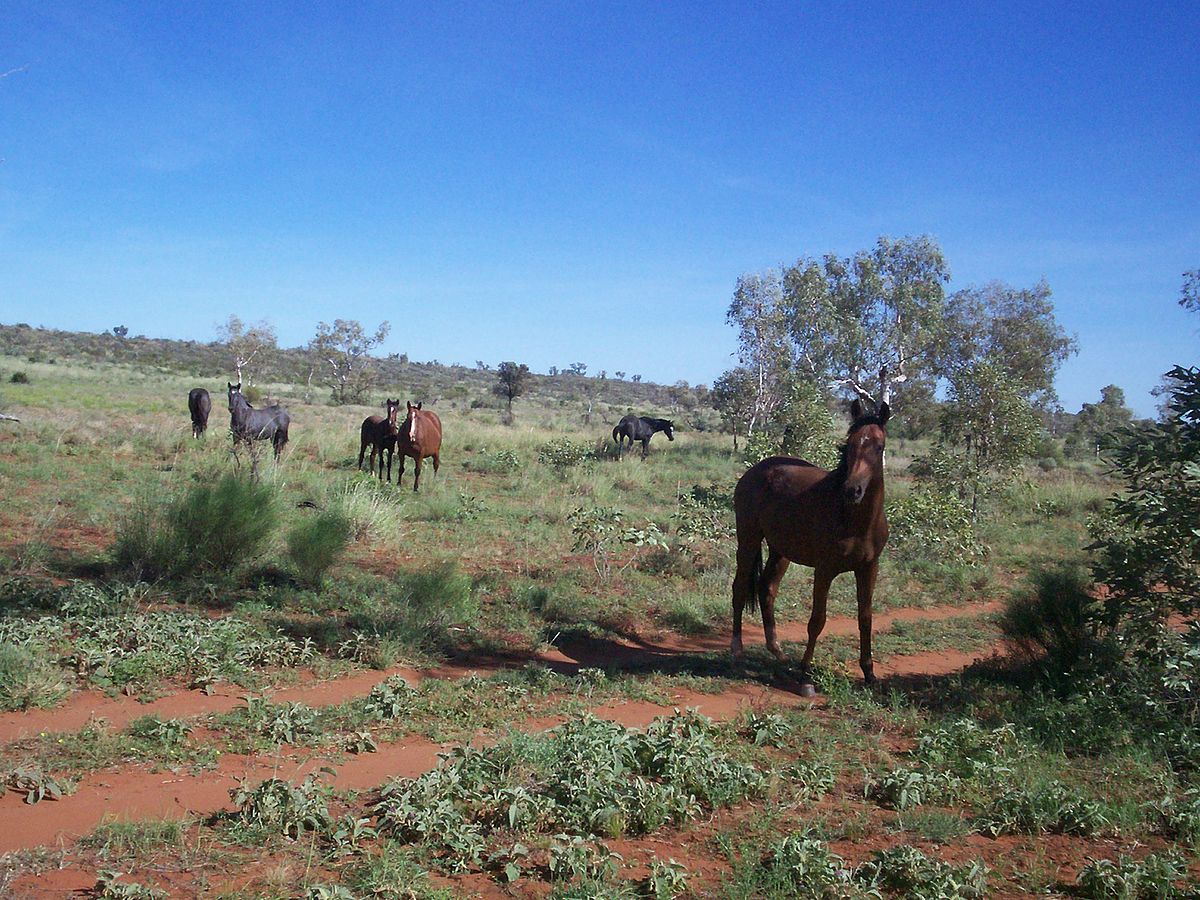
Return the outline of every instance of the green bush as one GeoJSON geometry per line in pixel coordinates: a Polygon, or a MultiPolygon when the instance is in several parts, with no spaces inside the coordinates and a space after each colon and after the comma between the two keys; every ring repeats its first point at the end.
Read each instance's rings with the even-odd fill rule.
{"type": "Polygon", "coordinates": [[[269,486],[226,473],[214,484],[199,484],[177,497],[161,511],[148,503],[143,504],[120,525],[113,555],[118,568],[137,577],[150,579],[187,577],[196,574],[228,572],[256,558],[264,550],[278,523],[278,508],[274,490],[269,486]]]}
{"type": "Polygon", "coordinates": [[[1065,565],[1041,571],[1032,574],[1030,587],[1014,595],[1008,602],[1000,621],[1002,633],[1029,655],[1044,658],[1046,666],[1056,673],[1070,672],[1097,645],[1096,626],[1100,605],[1090,594],[1091,582],[1086,572],[1078,566],[1065,565]]]}
{"type": "Polygon", "coordinates": [[[352,524],[348,517],[335,510],[325,510],[293,527],[287,537],[287,550],[290,560],[303,581],[314,586],[320,586],[326,573],[343,553],[350,540],[352,524]]]}
{"type": "Polygon", "coordinates": [[[27,373],[23,371],[14,371],[10,378],[10,383],[15,384],[26,384],[30,383],[27,373]]]}
{"type": "Polygon", "coordinates": [[[1061,782],[1053,781],[1047,784],[1030,788],[1020,787],[1008,790],[994,800],[977,818],[977,826],[981,832],[989,835],[1054,833],[1087,836],[1096,836],[1109,827],[1110,823],[1100,803],[1081,796],[1061,782]]]}
{"type": "Polygon", "coordinates": [[[61,673],[49,658],[34,648],[5,644],[0,646],[0,710],[24,710],[32,707],[49,708],[57,705],[68,692],[61,673]]]}
{"type": "Polygon", "coordinates": [[[558,438],[544,444],[538,448],[538,460],[541,464],[551,466],[556,469],[561,470],[579,465],[587,460],[595,458],[594,448],[588,443],[571,440],[567,438],[558,438]]]}
{"type": "MultiPolygon", "coordinates": [[[[1123,855],[1115,862],[1106,859],[1090,860],[1079,873],[1076,884],[1076,895],[1087,900],[1164,900],[1185,895],[1176,885],[1188,872],[1182,859],[1172,854],[1149,854],[1141,861],[1123,855]]],[[[1186,896],[1195,896],[1190,891],[1186,896]]]]}
{"type": "Polygon", "coordinates": [[[889,527],[889,553],[903,560],[936,559],[943,562],[973,563],[983,554],[984,549],[977,538],[970,508],[959,497],[930,486],[922,485],[907,495],[893,498],[888,501],[887,516],[889,527]]]}
{"type": "Polygon", "coordinates": [[[986,868],[978,861],[963,867],[954,867],[935,859],[929,859],[920,849],[910,846],[901,846],[874,852],[873,858],[858,868],[854,878],[864,885],[904,897],[921,898],[925,900],[964,900],[987,897],[986,868]]]}

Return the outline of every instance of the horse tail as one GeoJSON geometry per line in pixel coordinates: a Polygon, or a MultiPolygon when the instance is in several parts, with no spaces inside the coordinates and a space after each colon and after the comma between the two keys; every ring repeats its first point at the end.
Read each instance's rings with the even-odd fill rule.
{"type": "Polygon", "coordinates": [[[761,543],[755,552],[749,577],[750,587],[745,604],[746,609],[751,613],[755,612],[758,605],[759,589],[763,568],[762,548],[761,543]]]}
{"type": "Polygon", "coordinates": [[[613,427],[612,434],[613,440],[618,443],[620,442],[620,438],[619,434],[620,430],[620,425],[613,427]]]}

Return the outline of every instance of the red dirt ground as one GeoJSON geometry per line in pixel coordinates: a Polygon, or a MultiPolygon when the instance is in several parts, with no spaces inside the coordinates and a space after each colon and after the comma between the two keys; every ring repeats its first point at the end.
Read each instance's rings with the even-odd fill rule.
{"type": "MultiPolygon", "coordinates": [[[[210,814],[229,807],[229,792],[241,778],[302,777],[331,761],[290,748],[281,759],[226,755],[217,770],[196,775],[153,772],[141,767],[84,776],[75,792],[58,800],[29,805],[13,790],[0,798],[0,853],[49,845],[68,845],[104,821],[196,817],[210,814]]],[[[76,730],[95,717],[117,729],[144,715],[179,718],[229,711],[240,705],[241,691],[225,685],[211,696],[198,692],[176,693],[142,705],[127,697],[113,698],[90,691],[73,696],[61,709],[0,715],[0,741],[8,742],[43,732],[76,730]]],[[[397,743],[381,745],[378,753],[357,755],[338,765],[334,785],[340,789],[364,789],[379,786],[390,778],[417,774],[435,766],[439,746],[412,736],[397,743]]],[[[558,669],[600,664],[636,665],[671,655],[719,650],[728,647],[728,635],[688,638],[668,634],[653,641],[630,642],[604,641],[604,660],[596,659],[587,647],[548,651],[537,659],[558,669]]],[[[364,695],[389,674],[399,674],[415,683],[428,676],[454,678],[489,670],[484,666],[448,666],[427,674],[400,667],[386,672],[361,672],[330,681],[284,689],[272,694],[275,701],[302,701],[312,706],[334,705],[364,695]]],[[[746,684],[717,695],[678,691],[671,701],[675,707],[694,707],[714,719],[730,719],[742,709],[808,703],[787,687],[746,684]]],[[[894,659],[878,665],[879,674],[944,674],[959,670],[982,657],[955,652],[938,652],[894,659]]],[[[934,619],[993,611],[995,603],[972,606],[896,610],[876,617],[877,630],[886,630],[892,622],[934,619]]],[[[630,727],[643,727],[670,708],[654,704],[626,702],[604,704],[594,712],[630,727]]],[[[827,625],[826,634],[856,634],[857,620],[834,618],[827,625]]],[[[779,630],[784,641],[805,635],[803,623],[788,623],[779,630]]],[[[761,639],[761,629],[747,626],[746,643],[761,639]]],[[[553,727],[557,720],[523,723],[524,728],[553,727]]]]}

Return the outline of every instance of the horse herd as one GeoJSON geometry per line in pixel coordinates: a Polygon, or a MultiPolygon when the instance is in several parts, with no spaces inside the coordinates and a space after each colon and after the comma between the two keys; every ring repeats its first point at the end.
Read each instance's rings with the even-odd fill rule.
{"type": "MultiPolygon", "coordinates": [[[[776,636],[774,605],[782,578],[791,562],[814,568],[813,598],[806,648],[800,664],[800,693],[814,695],[811,667],[816,642],[826,623],[826,602],[833,577],[847,571],[855,574],[860,645],[860,667],[867,684],[875,682],[872,659],[872,602],[880,555],[889,535],[884,510],[883,462],[889,407],[885,402],[870,410],[857,399],[850,407],[852,419],[838,464],[831,472],[792,456],[773,456],[756,463],[741,476],[733,494],[737,541],[736,571],[732,587],[733,623],[731,650],[735,659],[742,657],[742,611],[760,607],[767,647],[783,663],[784,656],[776,636]],[[765,564],[761,552],[765,542],[768,552],[765,564]]],[[[415,460],[414,491],[418,490],[423,459],[432,458],[435,475],[440,465],[442,429],[438,415],[408,401],[404,423],[398,421],[400,399],[386,401],[386,416],[367,416],[360,428],[359,470],[370,448],[369,470],[383,480],[385,452],[387,457],[386,478],[390,484],[393,454],[400,450],[398,486],[404,473],[405,456],[415,460]]],[[[277,460],[288,439],[289,413],[277,404],[256,410],[243,395],[240,384],[227,383],[231,431],[235,444],[270,439],[277,460]]],[[[627,415],[612,430],[619,458],[626,443],[640,442],[645,458],[651,436],[661,431],[673,442],[675,428],[670,420],[627,415]]],[[[205,432],[212,402],[207,390],[194,388],[187,399],[195,438],[205,432]]]]}
{"type": "MultiPolygon", "coordinates": [[[[357,466],[361,470],[369,448],[368,470],[391,483],[393,458],[397,448],[401,454],[396,484],[400,485],[405,469],[405,457],[414,459],[414,491],[418,491],[423,459],[432,458],[434,473],[439,471],[442,436],[442,424],[437,414],[423,409],[421,403],[407,402],[407,414],[403,424],[398,423],[399,399],[387,398],[385,416],[372,415],[364,419],[360,428],[360,448],[357,466]]],[[[254,408],[243,394],[241,382],[235,385],[227,382],[230,428],[235,446],[261,440],[271,440],[276,462],[288,440],[290,417],[286,409],[277,403],[261,409],[254,408]]],[[[619,459],[626,440],[631,450],[635,441],[641,443],[643,459],[647,456],[650,438],[656,433],[663,432],[674,442],[674,424],[666,419],[626,415],[612,431],[619,459]]],[[[199,438],[206,430],[212,404],[209,392],[203,388],[193,388],[187,397],[194,438],[199,438]]]]}

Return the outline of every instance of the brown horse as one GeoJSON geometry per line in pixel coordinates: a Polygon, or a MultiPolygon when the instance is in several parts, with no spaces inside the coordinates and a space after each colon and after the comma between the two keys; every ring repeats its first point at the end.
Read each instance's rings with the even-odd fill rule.
{"type": "Polygon", "coordinates": [[[414,404],[407,402],[407,418],[399,430],[397,441],[398,448],[401,454],[397,479],[397,486],[401,482],[405,467],[405,456],[412,457],[415,462],[414,491],[418,491],[423,458],[432,457],[435,475],[439,469],[442,428],[440,420],[436,413],[421,410],[422,403],[414,404]]]}
{"type": "Polygon", "coordinates": [[[834,576],[852,570],[856,577],[861,669],[868,685],[875,680],[871,656],[872,598],[878,567],[878,558],[889,536],[884,511],[883,457],[889,408],[884,402],[875,413],[868,413],[858,399],[850,407],[853,418],[838,466],[831,472],[794,457],[771,457],[758,462],[741,477],[734,492],[737,539],[737,567],[733,585],[733,656],[738,659],[742,651],[741,628],[743,607],[761,606],[766,643],[770,651],[783,662],[784,658],[776,637],[774,606],[779,586],[790,561],[814,568],[813,605],[808,627],[808,642],[801,664],[802,694],[812,696],[811,666],[816,641],[825,624],[827,595],[834,576]],[[765,539],[769,553],[764,567],[761,546],[765,539]]]}
{"type": "Polygon", "coordinates": [[[378,452],[378,477],[382,480],[384,476],[384,453],[387,452],[387,480],[390,484],[392,461],[398,433],[397,417],[399,405],[399,399],[393,400],[389,398],[386,402],[386,418],[375,415],[367,417],[362,423],[361,432],[360,453],[357,466],[361,470],[366,450],[370,447],[369,471],[374,475],[376,456],[378,452]]]}

